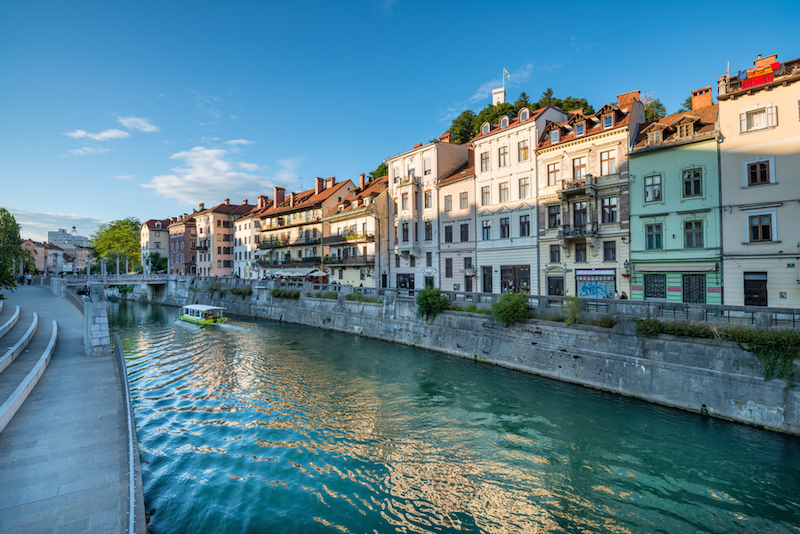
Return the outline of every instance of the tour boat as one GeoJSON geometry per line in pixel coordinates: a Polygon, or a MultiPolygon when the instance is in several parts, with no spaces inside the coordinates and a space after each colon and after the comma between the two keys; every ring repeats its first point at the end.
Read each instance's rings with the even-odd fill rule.
{"type": "Polygon", "coordinates": [[[225,323],[228,319],[223,316],[222,312],[226,308],[220,307],[194,304],[183,306],[180,317],[181,320],[201,325],[225,323]]]}

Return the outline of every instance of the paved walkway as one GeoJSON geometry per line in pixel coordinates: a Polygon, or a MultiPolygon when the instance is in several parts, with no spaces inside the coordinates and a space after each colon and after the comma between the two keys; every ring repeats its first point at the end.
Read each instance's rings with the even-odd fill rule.
{"type": "Polygon", "coordinates": [[[128,470],[124,403],[117,368],[112,356],[86,357],[83,344],[83,316],[69,301],[56,297],[46,288],[32,285],[19,288],[13,293],[6,291],[5,305],[11,310],[18,304],[23,313],[35,311],[40,315],[40,330],[45,324],[48,337],[53,318],[58,322],[58,337],[55,352],[45,373],[26,401],[0,436],[0,533],[70,533],[74,532],[123,533],[127,531],[128,470]]]}

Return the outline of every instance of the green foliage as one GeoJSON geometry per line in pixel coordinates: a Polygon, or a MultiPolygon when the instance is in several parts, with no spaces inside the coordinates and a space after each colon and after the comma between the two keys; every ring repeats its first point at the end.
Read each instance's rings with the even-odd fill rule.
{"type": "Polygon", "coordinates": [[[686,98],[686,99],[678,110],[677,113],[682,113],[690,111],[692,111],[692,97],[690,96],[686,98]]]}
{"type": "Polygon", "coordinates": [[[493,311],[485,309],[480,309],[476,308],[474,304],[469,304],[464,311],[471,313],[482,314],[490,315],[493,311]]]}
{"type": "Polygon", "coordinates": [[[122,295],[133,292],[134,288],[134,285],[118,285],[120,286],[115,286],[118,292],[122,295]]]}
{"type": "Polygon", "coordinates": [[[135,268],[140,265],[140,221],[132,216],[128,218],[101,225],[91,238],[95,257],[108,259],[109,265],[116,263],[116,258],[120,256],[120,266],[124,266],[127,257],[130,267],[135,268]]]}
{"type": "Polygon", "coordinates": [[[491,309],[491,313],[495,321],[503,326],[507,326],[515,322],[520,322],[528,317],[528,312],[529,304],[527,295],[521,293],[507,292],[500,295],[496,302],[494,302],[491,309]]]}
{"type": "Polygon", "coordinates": [[[15,267],[18,272],[20,259],[25,255],[21,246],[20,233],[20,228],[14,217],[4,208],[0,208],[0,289],[8,289],[13,292],[16,287],[14,275],[15,267]]]}
{"type": "Polygon", "coordinates": [[[647,102],[645,109],[645,117],[646,121],[652,121],[660,119],[666,117],[667,113],[666,107],[658,99],[654,99],[647,102]]]}
{"type": "Polygon", "coordinates": [[[446,295],[442,293],[440,289],[428,287],[417,292],[416,301],[418,315],[425,317],[426,319],[435,317],[436,314],[447,309],[449,305],[449,301],[446,295]]]}
{"type": "Polygon", "coordinates": [[[238,295],[240,295],[243,299],[248,296],[252,295],[252,288],[247,287],[249,288],[235,288],[231,289],[231,293],[238,295]]]}
{"type": "Polygon", "coordinates": [[[368,174],[370,180],[372,180],[388,175],[388,167],[385,162],[381,162],[379,166],[368,174]]]}
{"type": "Polygon", "coordinates": [[[364,302],[379,303],[383,301],[366,296],[359,292],[354,292],[346,295],[346,300],[351,301],[364,302]]]}
{"type": "Polygon", "coordinates": [[[468,142],[474,137],[476,129],[476,114],[471,110],[467,109],[452,121],[449,131],[451,134],[451,143],[456,144],[463,144],[468,142]]]}
{"type": "Polygon", "coordinates": [[[217,291],[220,287],[221,283],[217,280],[210,280],[206,286],[207,290],[212,292],[217,291]]]}
{"type": "Polygon", "coordinates": [[[583,305],[579,297],[572,295],[565,291],[564,295],[564,299],[562,304],[564,312],[564,322],[567,324],[574,324],[579,322],[583,305]]]}
{"type": "Polygon", "coordinates": [[[155,252],[151,252],[148,256],[150,263],[150,271],[153,273],[160,271],[166,272],[168,269],[168,260],[167,256],[162,256],[155,252]]]}
{"type": "Polygon", "coordinates": [[[218,289],[220,298],[224,297],[227,291],[228,290],[224,288],[222,289],[218,289]]]}
{"type": "Polygon", "coordinates": [[[323,297],[327,299],[336,300],[338,299],[338,295],[336,292],[332,291],[325,291],[323,295],[323,297]]]}
{"type": "Polygon", "coordinates": [[[457,304],[453,303],[450,303],[447,309],[451,311],[463,311],[461,307],[457,304]]]}
{"type": "Polygon", "coordinates": [[[607,328],[612,328],[616,321],[613,316],[607,315],[603,315],[602,317],[590,319],[589,324],[600,327],[607,328]]]}
{"type": "Polygon", "coordinates": [[[276,298],[295,299],[299,299],[300,295],[300,290],[286,290],[277,288],[273,288],[270,292],[270,296],[276,298]]]}
{"type": "Polygon", "coordinates": [[[800,357],[800,332],[789,329],[776,330],[755,328],[738,325],[729,325],[723,329],[712,325],[676,322],[662,322],[655,319],[647,319],[636,322],[636,332],[645,335],[655,335],[661,333],[676,336],[711,339],[735,342],[743,349],[755,355],[761,364],[764,380],[768,381],[774,378],[784,378],[787,387],[794,387],[794,376],[797,365],[795,361],[800,357]]]}

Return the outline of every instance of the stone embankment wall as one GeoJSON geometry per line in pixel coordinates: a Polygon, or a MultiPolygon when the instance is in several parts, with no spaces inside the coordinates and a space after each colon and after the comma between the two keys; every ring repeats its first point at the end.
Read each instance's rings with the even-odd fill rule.
{"type": "Polygon", "coordinates": [[[347,301],[342,293],[337,300],[304,297],[297,300],[270,297],[268,288],[256,288],[249,297],[232,294],[229,287],[222,297],[219,292],[190,290],[190,281],[175,280],[161,286],[138,286],[128,299],[178,306],[199,303],[225,306],[229,313],[313,326],[405,344],[583,385],[686,410],[800,435],[800,388],[789,389],[781,378],[765,382],[757,358],[732,343],[690,339],[661,335],[646,338],[635,333],[633,321],[623,320],[610,329],[585,325],[568,325],[549,321],[531,320],[508,327],[498,326],[490,316],[453,311],[444,312],[428,322],[417,316],[414,301],[385,295],[383,304],[347,301]]]}

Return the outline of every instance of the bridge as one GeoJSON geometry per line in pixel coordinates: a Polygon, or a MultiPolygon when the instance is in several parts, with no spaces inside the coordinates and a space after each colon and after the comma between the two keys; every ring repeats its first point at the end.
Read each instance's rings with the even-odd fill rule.
{"type": "Polygon", "coordinates": [[[176,276],[148,274],[150,275],[138,274],[114,275],[106,274],[105,276],[101,275],[65,275],[62,277],[51,277],[52,279],[61,280],[69,287],[86,285],[90,282],[97,283],[104,283],[105,287],[116,285],[131,284],[137,284],[160,285],[166,284],[167,280],[176,276]]]}

